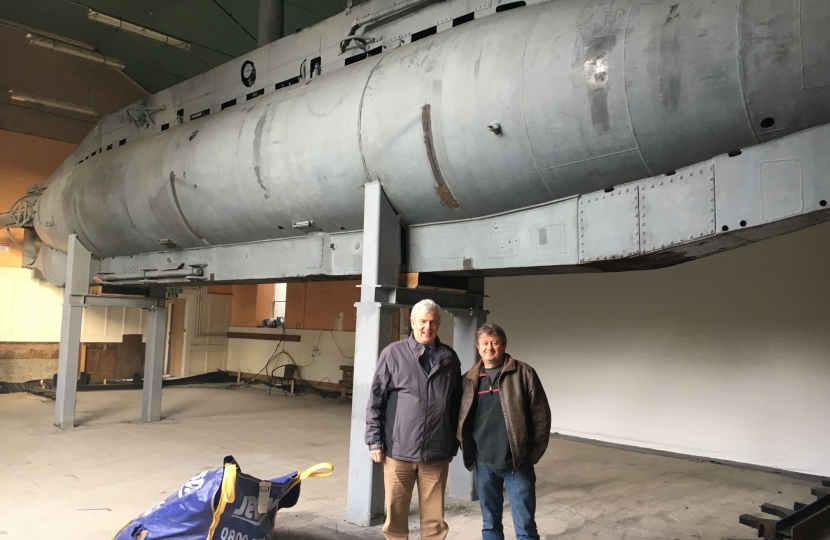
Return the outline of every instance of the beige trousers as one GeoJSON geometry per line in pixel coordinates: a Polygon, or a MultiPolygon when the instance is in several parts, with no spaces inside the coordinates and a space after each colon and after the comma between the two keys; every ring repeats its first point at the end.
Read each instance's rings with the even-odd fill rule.
{"type": "Polygon", "coordinates": [[[388,540],[409,540],[408,518],[413,489],[417,482],[418,488],[420,513],[421,539],[444,540],[450,528],[444,520],[444,499],[447,482],[449,461],[432,464],[425,464],[406,462],[393,459],[387,456],[384,461],[384,476],[386,520],[382,530],[384,537],[388,540]]]}

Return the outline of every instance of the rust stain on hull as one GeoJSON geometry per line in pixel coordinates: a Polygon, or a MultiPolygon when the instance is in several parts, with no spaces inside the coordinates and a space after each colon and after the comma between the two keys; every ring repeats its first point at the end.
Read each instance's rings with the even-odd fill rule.
{"type": "Polygon", "coordinates": [[[424,141],[428,158],[436,184],[435,190],[441,200],[441,204],[447,208],[454,209],[460,206],[451,191],[444,178],[438,162],[433,141],[431,122],[431,104],[425,104],[422,109],[422,124],[424,136],[424,141]]]}

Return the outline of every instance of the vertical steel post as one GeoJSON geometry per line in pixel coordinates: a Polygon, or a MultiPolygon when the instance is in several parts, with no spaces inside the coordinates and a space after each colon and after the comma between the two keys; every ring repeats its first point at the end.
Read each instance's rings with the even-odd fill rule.
{"type": "Polygon", "coordinates": [[[401,247],[400,242],[400,223],[398,217],[389,203],[379,182],[366,184],[365,191],[361,299],[356,305],[357,311],[353,392],[351,423],[349,473],[347,499],[347,521],[362,526],[370,526],[382,521],[384,513],[384,495],[382,466],[373,463],[364,440],[366,409],[372,379],[379,354],[392,340],[394,307],[389,301],[397,282],[400,266],[401,247]]]}
{"type": "Polygon", "coordinates": [[[259,0],[258,24],[257,47],[261,47],[283,37],[284,35],[284,23],[285,19],[284,10],[284,0],[259,0]]]}
{"type": "Polygon", "coordinates": [[[66,275],[62,310],[61,327],[54,421],[55,426],[65,429],[74,428],[76,397],[84,298],[89,292],[91,265],[91,255],[78,240],[76,235],[71,234],[68,241],[66,275]]]}
{"type": "MultiPolygon", "coordinates": [[[[480,310],[471,310],[467,311],[453,310],[454,322],[453,345],[458,355],[461,365],[462,374],[466,373],[476,362],[478,358],[475,346],[475,337],[477,329],[486,321],[487,312],[480,310]]],[[[464,465],[462,456],[459,450],[459,455],[454,458],[450,465],[448,496],[468,501],[473,501],[478,499],[473,483],[472,473],[464,465]]]]}
{"type": "Polygon", "coordinates": [[[36,243],[35,245],[36,234],[33,229],[26,228],[24,231],[24,235],[22,255],[22,268],[30,268],[34,264],[36,256],[36,243]]]}
{"type": "MultiPolygon", "coordinates": [[[[145,422],[155,422],[160,420],[162,389],[162,383],[164,368],[164,354],[166,331],[166,319],[167,311],[164,305],[164,298],[159,298],[157,307],[149,309],[146,339],[145,362],[142,400],[141,419],[145,422]]],[[[158,292],[152,296],[159,297],[158,292]]]]}

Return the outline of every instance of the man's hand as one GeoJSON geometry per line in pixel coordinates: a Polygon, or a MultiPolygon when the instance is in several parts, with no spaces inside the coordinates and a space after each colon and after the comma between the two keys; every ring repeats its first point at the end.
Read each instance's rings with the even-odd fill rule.
{"type": "Polygon", "coordinates": [[[370,450],[370,454],[373,461],[373,462],[378,463],[382,463],[384,460],[384,454],[383,450],[370,450]]]}

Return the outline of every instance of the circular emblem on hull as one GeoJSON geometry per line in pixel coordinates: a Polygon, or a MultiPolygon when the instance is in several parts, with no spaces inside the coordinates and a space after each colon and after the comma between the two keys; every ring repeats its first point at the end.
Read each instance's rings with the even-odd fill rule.
{"type": "Polygon", "coordinates": [[[254,63],[249,60],[243,63],[241,70],[241,79],[243,83],[246,87],[251,87],[255,83],[256,79],[256,69],[254,63]]]}

